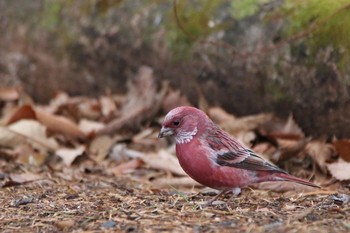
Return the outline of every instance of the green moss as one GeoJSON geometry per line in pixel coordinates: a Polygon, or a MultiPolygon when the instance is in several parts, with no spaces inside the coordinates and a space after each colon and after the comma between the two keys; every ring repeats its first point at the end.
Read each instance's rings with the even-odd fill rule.
{"type": "Polygon", "coordinates": [[[258,11],[261,5],[271,2],[273,0],[236,0],[231,2],[232,14],[232,16],[236,19],[242,19],[256,14],[258,11]]]}
{"type": "Polygon", "coordinates": [[[350,60],[350,0],[311,0],[303,1],[287,0],[280,10],[279,8],[274,14],[280,14],[288,22],[284,30],[285,38],[300,34],[303,41],[308,47],[311,53],[311,59],[314,59],[317,53],[321,49],[331,46],[337,55],[335,61],[339,64],[341,68],[345,69],[350,60]]]}
{"type": "Polygon", "coordinates": [[[176,16],[173,10],[170,19],[166,24],[167,32],[167,43],[173,54],[176,61],[184,58],[188,58],[193,45],[201,39],[206,38],[213,33],[214,33],[225,28],[225,23],[219,21],[216,17],[220,10],[228,2],[224,0],[215,0],[207,1],[199,0],[195,1],[179,0],[176,3],[176,16]]]}

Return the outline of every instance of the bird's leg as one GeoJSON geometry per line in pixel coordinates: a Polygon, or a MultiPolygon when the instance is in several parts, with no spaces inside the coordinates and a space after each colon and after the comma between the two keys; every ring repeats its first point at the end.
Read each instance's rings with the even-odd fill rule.
{"type": "Polygon", "coordinates": [[[230,191],[231,190],[221,190],[223,191],[219,191],[221,192],[216,195],[216,196],[205,203],[204,206],[205,207],[210,205],[215,201],[221,196],[226,193],[230,191]]]}
{"type": "Polygon", "coordinates": [[[231,190],[232,194],[232,195],[229,200],[230,201],[234,198],[238,196],[241,192],[241,188],[237,187],[235,188],[234,188],[231,190]]]}

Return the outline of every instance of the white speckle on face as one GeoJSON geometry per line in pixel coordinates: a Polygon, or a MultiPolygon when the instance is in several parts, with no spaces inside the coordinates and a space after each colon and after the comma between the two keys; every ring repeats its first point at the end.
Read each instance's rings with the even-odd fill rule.
{"type": "Polygon", "coordinates": [[[180,144],[189,143],[197,133],[198,131],[197,127],[195,127],[193,131],[187,132],[189,131],[181,131],[175,136],[175,140],[177,144],[180,144]]]}

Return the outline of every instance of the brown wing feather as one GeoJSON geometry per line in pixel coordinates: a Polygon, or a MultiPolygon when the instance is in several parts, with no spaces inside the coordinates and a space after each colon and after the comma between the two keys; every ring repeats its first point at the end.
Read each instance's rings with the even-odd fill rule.
{"type": "Polygon", "coordinates": [[[219,129],[208,131],[207,138],[209,147],[217,153],[215,157],[215,162],[219,165],[223,166],[227,166],[250,170],[261,171],[273,171],[277,172],[286,173],[285,171],[274,165],[270,163],[258,155],[252,150],[245,147],[225,132],[219,129]]]}

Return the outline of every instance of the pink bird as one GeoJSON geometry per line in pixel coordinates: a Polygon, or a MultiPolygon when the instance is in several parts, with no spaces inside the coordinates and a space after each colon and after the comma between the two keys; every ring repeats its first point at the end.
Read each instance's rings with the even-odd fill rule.
{"type": "Polygon", "coordinates": [[[278,167],[268,162],[258,155],[252,150],[246,147],[230,135],[218,127],[204,112],[196,108],[186,106],[184,107],[178,107],[172,110],[166,115],[159,134],[159,138],[167,136],[174,136],[176,143],[176,153],[180,164],[187,174],[202,185],[216,189],[221,191],[218,195],[208,202],[207,204],[211,203],[224,193],[231,191],[238,194],[242,188],[250,185],[254,183],[269,181],[290,181],[309,186],[320,188],[317,185],[299,178],[290,175],[278,167]]]}

